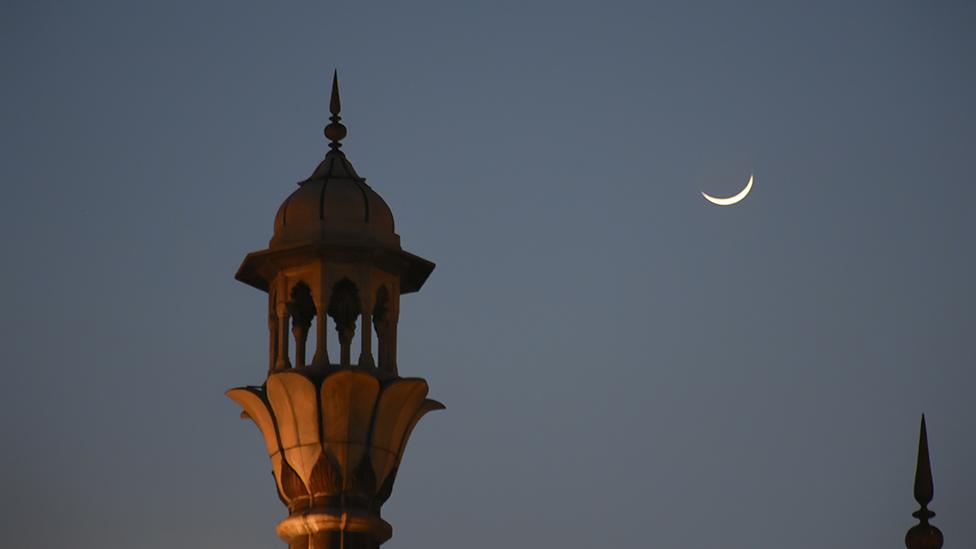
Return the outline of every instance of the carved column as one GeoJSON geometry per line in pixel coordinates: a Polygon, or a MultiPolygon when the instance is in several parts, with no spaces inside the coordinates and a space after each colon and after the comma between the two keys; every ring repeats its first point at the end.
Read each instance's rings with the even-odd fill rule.
{"type": "Polygon", "coordinates": [[[274,311],[274,304],[272,303],[269,309],[269,313],[267,318],[268,322],[269,336],[269,373],[275,369],[277,357],[277,341],[276,318],[274,311]]]}
{"type": "Polygon", "coordinates": [[[329,296],[323,283],[323,287],[315,294],[315,305],[317,313],[316,318],[316,348],[312,363],[319,364],[328,364],[329,362],[327,343],[327,329],[328,315],[326,314],[329,296]]]}
{"type": "Polygon", "coordinates": [[[372,353],[372,345],[371,341],[372,331],[371,327],[372,323],[368,303],[361,317],[361,351],[359,361],[359,365],[365,367],[374,367],[375,365],[372,353]]]}
{"type": "Polygon", "coordinates": [[[374,315],[373,320],[373,325],[377,338],[377,364],[379,369],[384,371],[388,370],[388,353],[387,349],[388,345],[388,321],[383,318],[378,317],[374,315]]]}
{"type": "Polygon", "coordinates": [[[278,301],[275,308],[277,316],[278,339],[277,350],[277,357],[275,365],[275,369],[280,370],[286,369],[290,367],[289,360],[288,326],[289,322],[287,304],[282,301],[278,301]]]}

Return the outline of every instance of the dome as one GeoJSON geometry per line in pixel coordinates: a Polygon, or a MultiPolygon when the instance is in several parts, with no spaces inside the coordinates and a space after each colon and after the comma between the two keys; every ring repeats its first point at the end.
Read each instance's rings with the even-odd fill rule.
{"type": "Polygon", "coordinates": [[[398,277],[400,294],[418,291],[434,268],[434,263],[403,250],[395,230],[393,215],[388,205],[357,173],[341,149],[341,141],[346,135],[346,127],[341,123],[337,76],[333,74],[330,123],[325,127],[325,136],[330,140],[329,151],[310,177],[299,183],[299,187],[281,204],[275,217],[274,232],[267,249],[248,254],[235,275],[238,280],[264,291],[269,291],[270,285],[285,267],[335,261],[369,264],[398,277]]]}
{"type": "Polygon", "coordinates": [[[310,177],[299,184],[299,188],[290,195],[279,208],[275,219],[274,234],[270,243],[270,249],[305,244],[339,244],[355,247],[375,247],[399,249],[399,238],[394,231],[394,221],[392,213],[385,201],[358,176],[351,164],[340,150],[332,149],[310,177]]]}

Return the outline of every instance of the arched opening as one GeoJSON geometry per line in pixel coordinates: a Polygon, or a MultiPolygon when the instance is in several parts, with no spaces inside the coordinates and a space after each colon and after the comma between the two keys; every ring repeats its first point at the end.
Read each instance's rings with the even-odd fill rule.
{"type": "Polygon", "coordinates": [[[335,284],[332,290],[328,308],[328,316],[333,319],[338,337],[338,342],[340,349],[340,365],[346,366],[350,365],[350,352],[355,334],[356,322],[362,310],[358,290],[354,283],[344,278],[335,284]]]}
{"type": "Polygon", "coordinates": [[[307,344],[309,330],[316,313],[314,302],[309,287],[303,282],[299,282],[292,289],[288,306],[288,311],[292,321],[292,332],[295,342],[293,362],[295,368],[306,366],[307,344]]]}

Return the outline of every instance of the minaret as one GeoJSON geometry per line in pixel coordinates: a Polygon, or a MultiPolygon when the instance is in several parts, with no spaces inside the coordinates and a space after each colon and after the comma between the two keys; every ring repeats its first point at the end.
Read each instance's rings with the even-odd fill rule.
{"type": "Polygon", "coordinates": [[[381,518],[380,507],[389,498],[410,432],[425,413],[444,406],[426,397],[428,389],[425,379],[399,377],[397,363],[397,326],[401,294],[419,291],[435,264],[402,250],[389,206],[356,172],[340,148],[347,131],[341,120],[337,76],[333,76],[329,123],[325,129],[330,149],[315,171],[280,205],[268,249],[247,254],[235,278],[268,294],[269,361],[267,378],[262,385],[233,388],[225,394],[243,407],[242,417],[252,419],[262,432],[280,498],[290,514],[277,525],[277,533],[293,549],[374,549],[392,536],[392,527],[381,518]],[[338,336],[338,349],[327,349],[329,317],[338,336]]]}
{"type": "Polygon", "coordinates": [[[940,549],[944,541],[942,532],[936,527],[929,524],[928,520],[936,515],[926,507],[933,500],[934,490],[928,447],[927,434],[925,419],[923,414],[921,421],[919,444],[916,470],[914,484],[914,497],[921,507],[911,515],[919,520],[919,523],[911,528],[906,534],[905,542],[908,549],[940,549]]]}

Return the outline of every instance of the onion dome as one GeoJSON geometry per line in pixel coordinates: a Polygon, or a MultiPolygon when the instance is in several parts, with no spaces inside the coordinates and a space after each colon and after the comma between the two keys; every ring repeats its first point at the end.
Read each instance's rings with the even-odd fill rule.
{"type": "Polygon", "coordinates": [[[355,253],[357,261],[367,258],[388,272],[397,274],[401,277],[400,293],[407,293],[419,290],[434,267],[433,263],[402,250],[399,237],[396,233],[392,211],[380,195],[372,189],[356,171],[341,149],[341,141],[348,133],[341,121],[337,73],[333,75],[330,104],[330,122],[323,130],[331,148],[309,178],[299,183],[299,188],[290,194],[278,209],[274,224],[274,231],[268,249],[248,254],[236,275],[237,279],[259,289],[267,290],[270,281],[283,266],[299,261],[298,257],[342,257],[348,259],[355,253]]]}
{"type": "Polygon", "coordinates": [[[308,179],[299,183],[299,189],[292,193],[280,207],[275,219],[274,235],[270,243],[270,248],[309,243],[339,243],[354,245],[399,248],[399,238],[394,231],[394,220],[391,210],[379,194],[367,185],[365,179],[359,176],[341,149],[341,141],[348,131],[341,121],[337,75],[334,75],[330,105],[330,123],[323,132],[330,141],[330,151],[308,179]]]}
{"type": "Polygon", "coordinates": [[[272,249],[296,244],[319,243],[337,243],[375,247],[399,248],[399,237],[394,231],[394,220],[392,212],[384,200],[357,175],[351,164],[341,151],[333,148],[308,179],[300,183],[300,187],[289,196],[280,207],[275,219],[274,234],[269,245],[272,249]]]}

